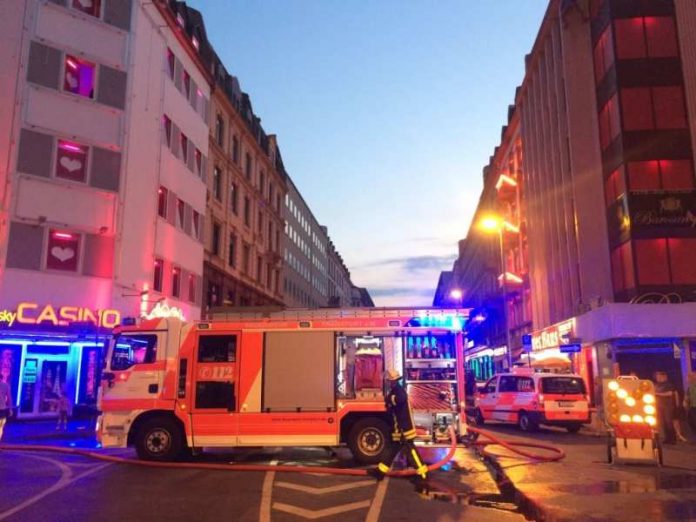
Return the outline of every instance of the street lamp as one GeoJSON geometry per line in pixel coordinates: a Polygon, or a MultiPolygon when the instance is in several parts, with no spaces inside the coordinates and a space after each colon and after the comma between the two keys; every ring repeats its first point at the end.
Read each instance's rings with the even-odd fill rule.
{"type": "Polygon", "coordinates": [[[508,322],[507,299],[507,282],[508,276],[504,253],[503,240],[503,235],[504,231],[519,232],[519,228],[505,221],[502,217],[495,215],[489,215],[482,218],[479,224],[480,229],[486,233],[490,234],[497,233],[499,242],[499,250],[502,275],[503,307],[503,320],[505,331],[505,336],[507,347],[507,351],[508,365],[511,370],[512,367],[512,349],[510,337],[510,330],[508,322]]]}

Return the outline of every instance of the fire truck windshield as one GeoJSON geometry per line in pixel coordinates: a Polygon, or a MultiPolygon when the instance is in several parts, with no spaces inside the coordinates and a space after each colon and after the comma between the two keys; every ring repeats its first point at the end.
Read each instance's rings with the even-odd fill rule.
{"type": "Polygon", "coordinates": [[[157,336],[154,334],[117,334],[114,338],[112,346],[111,367],[111,371],[123,371],[137,364],[151,363],[156,360],[157,342],[157,336]]]}

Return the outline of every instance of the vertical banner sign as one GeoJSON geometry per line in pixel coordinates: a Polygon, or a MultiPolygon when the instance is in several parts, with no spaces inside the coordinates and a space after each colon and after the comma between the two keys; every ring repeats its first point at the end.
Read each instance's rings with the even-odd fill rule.
{"type": "Polygon", "coordinates": [[[19,363],[20,365],[22,345],[3,345],[0,349],[0,373],[3,377],[3,381],[8,383],[11,391],[12,399],[16,402],[18,395],[19,363]]]}
{"type": "Polygon", "coordinates": [[[689,350],[690,354],[691,370],[692,372],[696,372],[696,341],[689,341],[689,350]]]}
{"type": "Polygon", "coordinates": [[[80,372],[79,394],[75,401],[84,404],[88,404],[92,405],[96,403],[99,378],[100,360],[100,355],[101,347],[83,347],[80,372]]]}
{"type": "Polygon", "coordinates": [[[24,366],[22,374],[22,381],[21,385],[22,389],[21,397],[20,410],[21,413],[33,413],[36,394],[36,389],[38,374],[38,359],[34,358],[26,358],[24,362],[24,366]]]}

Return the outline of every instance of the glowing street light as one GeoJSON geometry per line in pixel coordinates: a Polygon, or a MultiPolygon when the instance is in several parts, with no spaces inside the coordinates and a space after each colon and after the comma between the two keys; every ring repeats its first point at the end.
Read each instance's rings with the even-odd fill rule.
{"type": "Polygon", "coordinates": [[[454,289],[450,292],[450,296],[452,299],[459,300],[462,298],[463,294],[462,290],[458,289],[454,289]]]}

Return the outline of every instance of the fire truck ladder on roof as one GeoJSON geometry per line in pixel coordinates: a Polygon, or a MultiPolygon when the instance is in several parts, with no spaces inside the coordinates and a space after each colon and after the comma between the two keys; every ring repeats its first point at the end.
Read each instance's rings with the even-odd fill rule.
{"type": "Polygon", "coordinates": [[[415,317],[447,317],[456,316],[468,318],[470,310],[461,308],[406,307],[392,308],[331,308],[309,309],[287,309],[267,307],[247,308],[223,308],[213,309],[203,321],[218,320],[222,321],[249,320],[261,320],[268,319],[305,321],[326,319],[349,318],[392,318],[415,317]]]}

